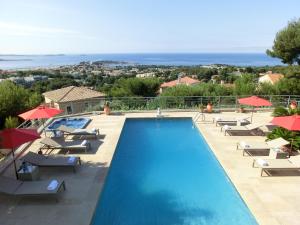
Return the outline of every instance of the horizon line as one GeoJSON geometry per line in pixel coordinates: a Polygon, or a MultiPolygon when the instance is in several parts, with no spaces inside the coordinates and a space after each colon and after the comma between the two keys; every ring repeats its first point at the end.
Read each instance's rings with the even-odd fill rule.
{"type": "Polygon", "coordinates": [[[48,56],[67,55],[105,55],[126,54],[266,54],[266,52],[233,52],[227,51],[229,52],[117,52],[93,53],[1,53],[0,56],[38,56],[42,55],[45,56],[50,55],[48,56]]]}

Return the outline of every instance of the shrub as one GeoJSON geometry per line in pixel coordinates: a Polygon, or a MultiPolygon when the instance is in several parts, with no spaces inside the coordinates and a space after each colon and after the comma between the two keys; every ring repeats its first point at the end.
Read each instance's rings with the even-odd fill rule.
{"type": "Polygon", "coordinates": [[[12,117],[10,116],[6,118],[5,121],[5,128],[15,128],[19,125],[19,121],[17,117],[12,117]]]}
{"type": "Polygon", "coordinates": [[[272,115],[272,116],[276,117],[281,116],[288,116],[289,114],[288,108],[287,110],[286,108],[279,106],[281,107],[276,107],[273,112],[272,115]]]}
{"type": "Polygon", "coordinates": [[[272,140],[280,137],[288,141],[292,144],[292,148],[298,150],[300,149],[300,132],[296,132],[290,131],[284,128],[279,127],[277,128],[276,128],[267,136],[268,140],[272,140]]]}

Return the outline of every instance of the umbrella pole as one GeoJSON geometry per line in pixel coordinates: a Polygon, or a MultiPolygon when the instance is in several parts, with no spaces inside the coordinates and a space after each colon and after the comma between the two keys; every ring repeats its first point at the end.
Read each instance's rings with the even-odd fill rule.
{"type": "Polygon", "coordinates": [[[42,119],[44,132],[45,136],[46,137],[47,137],[45,127],[45,123],[44,119],[42,119]]]}
{"type": "Polygon", "coordinates": [[[251,124],[252,122],[254,110],[254,107],[253,106],[251,117],[251,124]]]}
{"type": "Polygon", "coordinates": [[[15,172],[16,178],[18,181],[18,176],[16,164],[15,160],[14,149],[12,149],[13,160],[15,172]]]}

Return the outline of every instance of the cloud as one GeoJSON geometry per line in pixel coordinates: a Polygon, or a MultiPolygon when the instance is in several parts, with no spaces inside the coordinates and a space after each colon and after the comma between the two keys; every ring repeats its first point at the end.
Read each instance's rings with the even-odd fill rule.
{"type": "Polygon", "coordinates": [[[1,22],[0,20],[0,36],[5,37],[5,36],[26,37],[30,37],[51,38],[67,38],[88,39],[95,39],[95,37],[87,35],[85,35],[77,31],[60,28],[44,27],[35,26],[23,24],[6,22],[1,22]]]}

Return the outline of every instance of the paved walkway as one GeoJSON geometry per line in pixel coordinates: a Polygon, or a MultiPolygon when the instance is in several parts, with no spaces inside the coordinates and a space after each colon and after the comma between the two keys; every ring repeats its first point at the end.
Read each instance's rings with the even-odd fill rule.
{"type": "MultiPolygon", "coordinates": [[[[75,174],[71,170],[45,169],[41,170],[41,179],[61,178],[65,180],[67,185],[67,191],[61,194],[59,202],[51,199],[36,200],[28,199],[17,199],[6,196],[0,195],[0,224],[11,225],[37,224],[50,225],[56,224],[89,225],[101,190],[116,146],[126,117],[153,117],[156,113],[130,113],[132,114],[107,116],[103,115],[88,116],[93,119],[88,128],[99,127],[101,135],[100,139],[92,141],[93,151],[86,154],[76,154],[82,158],[83,164],[75,174]]],[[[212,124],[212,115],[207,115],[205,122],[198,121],[197,125],[228,175],[252,212],[260,224],[273,225],[298,225],[300,220],[300,176],[292,177],[260,177],[260,170],[251,167],[253,157],[243,157],[241,151],[235,151],[237,140],[259,140],[264,141],[265,137],[241,137],[225,136],[221,133],[219,128],[212,124]]],[[[269,113],[258,113],[254,115],[254,122],[266,122],[271,120],[269,113]]],[[[196,113],[182,112],[173,112],[165,114],[168,116],[175,117],[193,117],[196,113]]],[[[38,141],[35,141],[30,148],[31,151],[37,151],[40,145],[38,141]]],[[[229,117],[241,116],[241,114],[229,113],[220,114],[229,117]]],[[[13,171],[11,168],[3,175],[13,177],[13,171]]]]}

